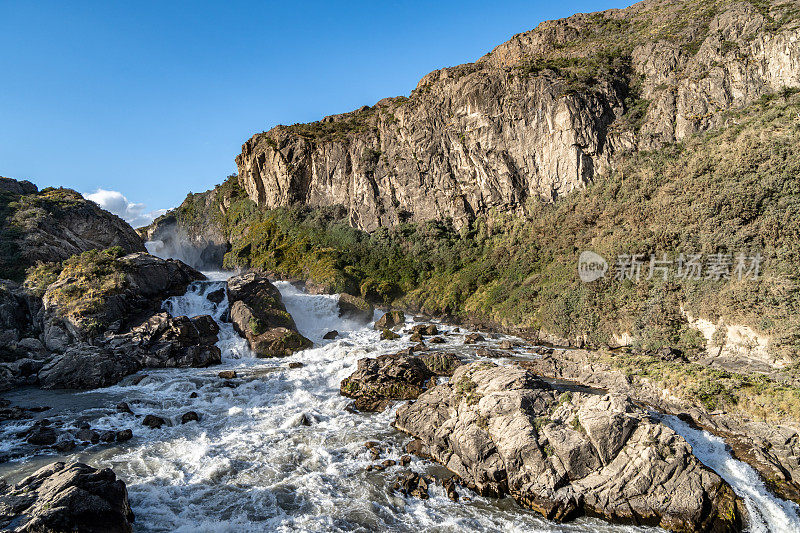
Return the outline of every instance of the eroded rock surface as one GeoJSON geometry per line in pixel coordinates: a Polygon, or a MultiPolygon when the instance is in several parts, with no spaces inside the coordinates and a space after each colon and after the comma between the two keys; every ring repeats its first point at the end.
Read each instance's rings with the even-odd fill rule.
{"type": "Polygon", "coordinates": [[[110,469],[97,470],[85,464],[56,462],[43,468],[14,486],[0,490],[0,528],[21,533],[68,533],[76,531],[91,533],[131,533],[134,516],[128,501],[126,486],[110,469]]]}
{"type": "Polygon", "coordinates": [[[398,410],[395,427],[419,438],[430,456],[461,477],[466,484],[483,495],[501,496],[507,494],[550,519],[565,520],[584,514],[598,515],[610,520],[656,525],[675,531],[740,531],[742,526],[741,504],[731,489],[720,477],[697,460],[685,440],[669,428],[651,419],[625,396],[572,393],[562,395],[520,367],[500,367],[490,363],[475,363],[457,368],[449,382],[434,387],[398,410]]]}
{"type": "Polygon", "coordinates": [[[419,356],[413,355],[389,354],[373,358],[365,358],[358,361],[357,371],[341,382],[340,391],[342,395],[355,399],[355,407],[361,411],[383,411],[392,401],[415,399],[429,387],[435,384],[435,377],[449,375],[461,364],[457,357],[452,354],[430,352],[419,356]]]}

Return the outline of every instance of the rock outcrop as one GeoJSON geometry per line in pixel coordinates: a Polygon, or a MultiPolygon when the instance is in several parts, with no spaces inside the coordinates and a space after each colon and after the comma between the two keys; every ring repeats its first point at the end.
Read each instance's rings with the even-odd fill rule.
{"type": "Polygon", "coordinates": [[[145,253],[137,253],[121,257],[109,252],[90,251],[30,276],[24,288],[9,282],[0,286],[0,334],[6,341],[0,366],[0,391],[22,385],[38,385],[45,388],[87,389],[111,385],[145,367],[203,367],[221,362],[221,354],[217,344],[219,327],[210,316],[174,317],[160,308],[167,297],[183,294],[189,283],[205,278],[202,274],[179,261],[161,259],[145,253]]]}
{"type": "Polygon", "coordinates": [[[357,371],[340,383],[340,394],[355,400],[354,405],[358,410],[366,412],[383,410],[394,401],[416,399],[428,388],[434,385],[436,376],[449,376],[461,363],[454,354],[430,352],[419,355],[388,354],[373,358],[360,359],[357,364],[357,371]]]}
{"type": "Polygon", "coordinates": [[[266,275],[253,272],[229,278],[227,287],[231,321],[236,331],[247,339],[252,350],[259,357],[270,357],[287,356],[297,351],[311,347],[312,343],[299,333],[292,317],[286,310],[279,291],[269,280],[266,275]]]}
{"type": "Polygon", "coordinates": [[[770,423],[749,418],[740,414],[717,412],[712,413],[693,402],[683,401],[675,395],[675,391],[665,390],[655,384],[652,379],[633,377],[592,356],[592,352],[584,350],[556,350],[539,358],[517,363],[521,367],[541,376],[580,383],[584,385],[631,397],[641,403],[651,405],[664,412],[671,413],[724,438],[736,458],[751,465],[761,476],[767,486],[782,498],[800,503],[800,428],[788,420],[783,423],[770,423]]]}
{"type": "Polygon", "coordinates": [[[94,249],[106,249],[118,245],[124,253],[145,252],[144,243],[140,236],[122,219],[102,209],[95,203],[87,200],[75,191],[63,188],[49,188],[38,191],[36,186],[26,181],[18,181],[8,178],[0,178],[0,240],[3,244],[3,252],[0,256],[0,278],[20,280],[23,276],[26,268],[40,262],[62,261],[75,254],[94,249]]]}
{"type": "Polygon", "coordinates": [[[66,464],[58,461],[43,468],[14,486],[9,487],[0,480],[0,528],[21,533],[47,532],[52,533],[68,533],[76,531],[91,533],[131,533],[134,516],[128,501],[126,486],[110,469],[98,470],[82,463],[66,464]]]}
{"type": "Polygon", "coordinates": [[[800,85],[800,35],[792,5],[775,0],[763,3],[647,0],[623,10],[612,10],[541,23],[535,30],[519,34],[474,63],[439,70],[426,75],[408,97],[388,98],[350,113],[326,117],[319,122],[277,127],[248,139],[237,159],[240,183],[252,200],[268,208],[301,203],[316,207],[338,204],[346,207],[352,225],[369,231],[408,220],[451,219],[458,225],[490,209],[521,210],[528,199],[551,200],[589,182],[612,167],[614,154],[639,148],[651,149],[725,122],[725,111],[751,102],[765,94],[800,85]]]}
{"type": "Polygon", "coordinates": [[[668,530],[707,532],[740,531],[742,527],[742,505],[731,489],[717,474],[700,463],[685,440],[669,428],[651,418],[624,396],[559,393],[520,367],[500,367],[490,363],[475,363],[457,368],[450,381],[423,393],[415,402],[401,407],[397,412],[396,427],[421,439],[427,452],[480,494],[496,496],[510,495],[523,505],[555,520],[566,520],[585,514],[604,517],[609,520],[661,526],[668,530]]]}

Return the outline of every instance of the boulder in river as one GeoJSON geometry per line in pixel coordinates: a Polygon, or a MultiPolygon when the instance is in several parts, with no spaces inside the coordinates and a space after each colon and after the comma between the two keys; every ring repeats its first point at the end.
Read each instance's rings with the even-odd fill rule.
{"type": "Polygon", "coordinates": [[[388,354],[373,358],[365,358],[358,361],[356,371],[341,382],[340,391],[342,395],[355,399],[355,407],[362,412],[382,411],[393,401],[415,399],[429,387],[436,375],[446,375],[461,362],[452,354],[425,354],[424,358],[412,355],[388,354]]]}
{"type": "Polygon", "coordinates": [[[286,356],[298,351],[311,347],[312,343],[298,332],[294,320],[286,310],[279,291],[264,274],[248,273],[233,277],[228,280],[228,299],[231,306],[230,317],[235,330],[248,340],[249,345],[258,357],[267,357],[286,356]]]}
{"type": "Polygon", "coordinates": [[[693,455],[692,449],[682,437],[634,405],[625,395],[561,394],[525,370],[516,366],[502,367],[484,361],[458,367],[450,380],[423,393],[416,401],[399,408],[394,426],[420,439],[427,453],[461,478],[466,485],[484,495],[497,496],[511,495],[521,504],[553,520],[567,520],[584,514],[604,517],[609,520],[660,526],[673,531],[710,532],[741,531],[744,508],[728,484],[693,455]]]}
{"type": "Polygon", "coordinates": [[[339,317],[348,318],[365,322],[369,322],[373,319],[374,311],[374,307],[363,298],[345,293],[340,293],[338,301],[339,317]]]}
{"type": "Polygon", "coordinates": [[[125,484],[109,469],[98,470],[82,463],[66,464],[62,462],[56,462],[42,468],[19,483],[0,491],[0,528],[21,532],[32,532],[64,533],[76,531],[91,533],[131,533],[134,516],[128,501],[128,496],[125,484]]]}
{"type": "Polygon", "coordinates": [[[374,327],[378,330],[391,329],[395,328],[405,323],[405,316],[403,312],[399,310],[390,310],[377,320],[374,327]]]}

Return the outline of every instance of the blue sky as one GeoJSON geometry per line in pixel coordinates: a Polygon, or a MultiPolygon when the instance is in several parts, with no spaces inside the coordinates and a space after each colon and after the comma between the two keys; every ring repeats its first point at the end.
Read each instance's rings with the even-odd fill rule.
{"type": "Polygon", "coordinates": [[[102,190],[94,199],[120,210],[131,220],[147,212],[176,206],[189,193],[210,189],[235,170],[234,158],[246,139],[277,124],[313,121],[330,114],[348,111],[387,96],[407,95],[423,75],[434,69],[475,60],[516,33],[534,28],[539,22],[576,13],[624,7],[631,1],[534,1],[346,2],[62,2],[0,1],[0,175],[28,179],[40,186],[65,185],[87,194],[102,190]]]}

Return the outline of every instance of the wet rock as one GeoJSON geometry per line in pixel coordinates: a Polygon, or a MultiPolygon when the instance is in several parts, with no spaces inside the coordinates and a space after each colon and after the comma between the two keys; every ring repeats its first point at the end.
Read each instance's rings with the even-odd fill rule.
{"type": "Polygon", "coordinates": [[[500,349],[509,350],[513,349],[516,345],[516,343],[510,340],[502,340],[498,345],[500,349]]]}
{"type": "Polygon", "coordinates": [[[133,436],[132,430],[130,429],[126,429],[124,430],[118,431],[115,438],[116,442],[124,442],[130,440],[133,436]]]}
{"type": "Polygon", "coordinates": [[[166,311],[154,315],[132,331],[133,339],[143,350],[142,365],[149,367],[187,367],[204,368],[221,362],[221,350],[215,345],[218,340],[219,325],[208,314],[189,319],[185,316],[172,317],[166,311]]]}
{"type": "Polygon", "coordinates": [[[400,465],[403,466],[407,466],[411,461],[411,456],[409,455],[402,455],[400,459],[400,465]]]}
{"type": "Polygon", "coordinates": [[[78,441],[85,443],[90,443],[95,444],[100,441],[100,436],[97,432],[92,430],[89,428],[82,428],[75,433],[75,436],[78,441]]]}
{"type": "Polygon", "coordinates": [[[408,470],[398,475],[391,489],[406,496],[410,496],[425,500],[429,498],[428,489],[428,480],[423,476],[415,472],[408,470]]]}
{"type": "Polygon", "coordinates": [[[419,343],[423,341],[423,335],[418,332],[414,332],[410,337],[410,341],[415,343],[419,343]]]}
{"type": "Polygon", "coordinates": [[[372,305],[363,298],[345,293],[340,293],[338,301],[339,317],[357,320],[363,322],[369,322],[373,319],[374,309],[372,305]]]}
{"type": "Polygon", "coordinates": [[[148,375],[147,374],[143,374],[134,377],[131,382],[133,385],[137,385],[141,383],[142,381],[148,377],[148,375]]]}
{"type": "Polygon", "coordinates": [[[398,463],[394,460],[388,459],[381,463],[381,466],[385,469],[396,465],[398,463]]]}
{"type": "Polygon", "coordinates": [[[40,386],[47,389],[89,389],[108,386],[118,383],[124,377],[141,369],[141,364],[135,353],[127,349],[112,349],[105,346],[97,346],[86,344],[77,344],[66,349],[64,353],[57,356],[49,363],[42,368],[38,375],[40,386]]]}
{"type": "Polygon", "coordinates": [[[576,393],[561,395],[526,370],[515,366],[502,367],[482,362],[458,367],[450,381],[426,391],[413,403],[399,407],[394,427],[420,438],[433,458],[458,475],[471,488],[486,496],[512,495],[519,503],[553,520],[567,520],[582,514],[599,515],[613,521],[651,523],[674,531],[739,531],[742,526],[742,505],[729,486],[720,477],[697,460],[685,440],[669,428],[653,420],[625,396],[576,393]]]}
{"type": "Polygon", "coordinates": [[[383,329],[380,336],[381,340],[395,340],[400,338],[400,335],[394,332],[389,329],[383,329]]]}
{"type": "Polygon", "coordinates": [[[457,502],[459,498],[458,493],[456,489],[457,485],[454,480],[454,477],[450,477],[442,480],[442,485],[449,499],[455,502],[457,502]]]}
{"type": "Polygon", "coordinates": [[[498,358],[502,357],[506,357],[510,354],[507,353],[482,347],[476,350],[475,355],[481,357],[498,358]]]}
{"type": "Polygon", "coordinates": [[[427,341],[433,344],[442,344],[446,342],[444,338],[440,336],[436,336],[436,337],[431,338],[427,341]]]}
{"type": "Polygon", "coordinates": [[[393,354],[358,360],[357,369],[352,375],[341,382],[340,391],[342,395],[355,399],[355,407],[361,411],[383,411],[392,401],[417,398],[424,390],[430,380],[434,375],[419,358],[412,356],[399,356],[393,354]]]}
{"type": "Polygon", "coordinates": [[[27,432],[26,442],[33,445],[42,446],[47,446],[55,444],[58,438],[58,432],[52,427],[44,425],[35,425],[27,432]]]}
{"type": "Polygon", "coordinates": [[[198,393],[195,391],[189,395],[190,400],[191,399],[194,399],[199,397],[198,393]]]}
{"type": "Polygon", "coordinates": [[[225,379],[232,379],[237,377],[237,375],[236,371],[232,370],[224,370],[226,371],[221,371],[218,373],[218,377],[225,379]]]}
{"type": "Polygon", "coordinates": [[[70,438],[65,438],[59,440],[54,447],[58,452],[63,453],[68,453],[74,450],[77,446],[74,440],[70,438]]]}
{"type": "Polygon", "coordinates": [[[326,340],[331,340],[335,339],[339,336],[339,332],[335,330],[331,330],[333,331],[329,331],[323,335],[323,339],[326,340]]]}
{"type": "Polygon", "coordinates": [[[206,298],[213,303],[218,304],[224,300],[225,296],[225,288],[221,288],[216,290],[212,291],[207,294],[206,298]]]}
{"type": "Polygon", "coordinates": [[[120,402],[116,407],[117,412],[129,414],[133,415],[134,414],[132,410],[127,402],[120,402]]]}
{"type": "Polygon", "coordinates": [[[193,411],[189,411],[189,412],[183,414],[181,418],[181,423],[184,424],[194,421],[195,422],[199,422],[200,418],[198,414],[197,413],[193,411]]]}
{"type": "Polygon", "coordinates": [[[114,442],[116,439],[117,432],[109,430],[105,431],[100,434],[100,441],[103,442],[107,443],[114,442]]]}
{"type": "Polygon", "coordinates": [[[125,484],[109,469],[98,470],[82,463],[65,464],[61,461],[44,467],[14,486],[0,492],[0,528],[23,532],[36,532],[65,533],[73,531],[115,533],[131,533],[134,516],[129,504],[125,484]]]}
{"type": "Polygon", "coordinates": [[[476,333],[471,333],[464,336],[464,344],[475,344],[479,342],[486,341],[482,334],[476,333]]]}
{"type": "Polygon", "coordinates": [[[303,363],[294,361],[296,362],[290,362],[288,365],[289,368],[292,369],[302,368],[304,366],[303,363]]]}
{"type": "Polygon", "coordinates": [[[143,425],[152,429],[158,429],[165,425],[166,421],[162,418],[156,415],[148,414],[143,420],[142,425],[143,425]]]}
{"type": "Polygon", "coordinates": [[[412,333],[429,336],[439,335],[439,331],[436,325],[432,324],[417,324],[412,329],[412,333]]]}
{"type": "Polygon", "coordinates": [[[405,323],[405,316],[403,312],[398,310],[393,310],[387,312],[377,320],[374,326],[376,330],[393,329],[405,323]]]}
{"type": "Polygon", "coordinates": [[[248,340],[251,348],[258,357],[267,357],[286,356],[301,350],[312,347],[312,343],[298,332],[294,320],[286,310],[279,291],[264,274],[249,273],[230,278],[227,285],[228,299],[231,305],[230,315],[235,331],[248,340]]]}

